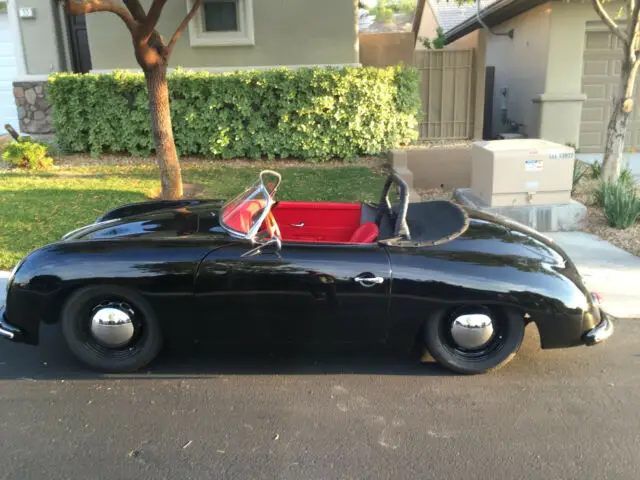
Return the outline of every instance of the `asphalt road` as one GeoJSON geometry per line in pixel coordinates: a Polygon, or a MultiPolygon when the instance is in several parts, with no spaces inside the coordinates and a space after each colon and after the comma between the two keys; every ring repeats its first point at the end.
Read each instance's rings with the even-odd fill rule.
{"type": "Polygon", "coordinates": [[[0,342],[0,479],[209,479],[213,478],[268,479],[413,479],[444,478],[521,479],[638,479],[640,462],[640,320],[624,320],[618,322],[616,335],[605,345],[547,352],[539,350],[535,329],[529,329],[521,354],[507,367],[489,375],[470,377],[452,376],[433,364],[417,365],[403,357],[363,352],[289,352],[275,356],[265,352],[167,353],[147,373],[122,376],[100,376],[84,370],[70,357],[56,328],[44,329],[45,343],[40,349],[0,342]]]}

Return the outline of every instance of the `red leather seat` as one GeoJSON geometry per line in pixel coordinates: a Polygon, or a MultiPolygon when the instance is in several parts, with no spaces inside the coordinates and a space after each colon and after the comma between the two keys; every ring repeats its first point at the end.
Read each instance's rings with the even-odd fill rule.
{"type": "Polygon", "coordinates": [[[357,230],[352,234],[349,240],[349,243],[372,243],[378,238],[379,230],[376,224],[372,222],[368,222],[359,226],[357,230]]]}

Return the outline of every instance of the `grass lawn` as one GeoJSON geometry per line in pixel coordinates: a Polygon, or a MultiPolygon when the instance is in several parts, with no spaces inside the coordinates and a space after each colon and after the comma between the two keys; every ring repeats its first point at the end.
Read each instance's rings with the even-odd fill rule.
{"type": "MultiPolygon", "coordinates": [[[[157,195],[159,187],[158,171],[154,164],[139,165],[87,166],[63,166],[51,172],[0,171],[0,269],[9,269],[31,250],[56,241],[68,231],[91,222],[104,212],[119,205],[147,200],[157,195]]],[[[319,166],[281,167],[276,162],[272,167],[282,174],[284,178],[277,198],[285,200],[340,201],[378,200],[385,178],[384,171],[361,166],[340,166],[333,168],[319,166]]],[[[199,196],[209,198],[228,198],[240,192],[255,181],[260,168],[222,166],[202,162],[183,165],[183,181],[187,184],[201,185],[205,191],[199,196]]]]}

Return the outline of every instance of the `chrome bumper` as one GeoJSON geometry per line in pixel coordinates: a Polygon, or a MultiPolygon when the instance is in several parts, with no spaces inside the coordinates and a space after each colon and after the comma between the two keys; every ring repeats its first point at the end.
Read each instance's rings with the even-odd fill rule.
{"type": "Polygon", "coordinates": [[[606,340],[613,334],[614,328],[612,321],[607,314],[601,311],[601,322],[595,327],[591,330],[585,333],[583,337],[583,341],[585,345],[590,346],[595,345],[602,342],[606,340]]]}
{"type": "Polygon", "coordinates": [[[0,305],[0,338],[4,338],[13,341],[17,341],[20,337],[22,333],[19,329],[9,324],[6,320],[4,315],[5,311],[5,307],[0,305]]]}

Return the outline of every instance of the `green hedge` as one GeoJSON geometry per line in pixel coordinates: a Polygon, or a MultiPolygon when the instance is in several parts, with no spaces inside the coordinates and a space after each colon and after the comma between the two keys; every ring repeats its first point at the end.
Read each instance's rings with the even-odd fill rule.
{"type": "MultiPolygon", "coordinates": [[[[416,139],[416,118],[419,109],[418,74],[415,69],[392,67],[387,69],[365,68],[323,69],[307,68],[294,71],[283,69],[215,74],[179,71],[169,75],[172,118],[177,149],[181,155],[201,155],[222,158],[251,157],[292,157],[306,159],[353,158],[359,155],[376,154],[416,139]]],[[[119,71],[111,74],[87,75],[63,73],[49,77],[48,97],[53,106],[53,119],[60,148],[74,152],[91,152],[94,156],[104,152],[129,152],[136,155],[150,155],[154,147],[148,111],[147,94],[143,75],[119,71]]]]}

